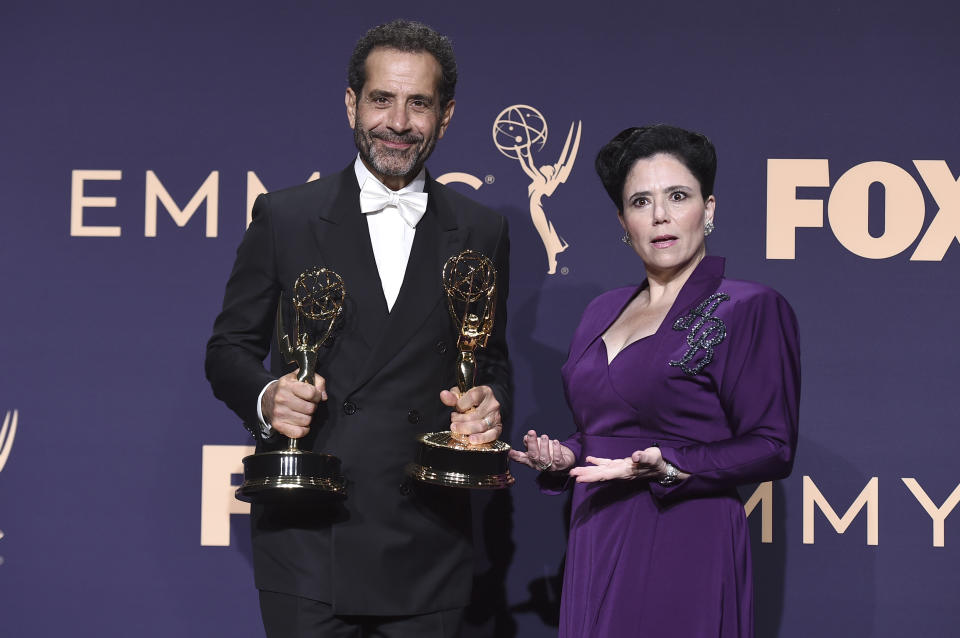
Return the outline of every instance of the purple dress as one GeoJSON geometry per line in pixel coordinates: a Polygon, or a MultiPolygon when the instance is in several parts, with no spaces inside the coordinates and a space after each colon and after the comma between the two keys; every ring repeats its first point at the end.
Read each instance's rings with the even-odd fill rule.
{"type": "MultiPolygon", "coordinates": [[[[582,466],[587,455],[622,459],[638,449],[659,445],[665,459],[692,476],[671,488],[640,480],[575,485],[561,604],[560,637],[626,636],[749,637],[753,635],[752,574],[748,526],[736,485],[782,478],[790,473],[796,444],[800,379],[796,319],[789,305],[776,291],[758,284],[723,278],[724,259],[708,256],[696,267],[657,332],[624,348],[609,365],[602,335],[642,287],[623,288],[607,292],[590,303],[573,338],[568,359],[562,369],[565,391],[578,431],[566,443],[582,466]]],[[[551,492],[550,475],[542,475],[542,486],[551,492]]]]}

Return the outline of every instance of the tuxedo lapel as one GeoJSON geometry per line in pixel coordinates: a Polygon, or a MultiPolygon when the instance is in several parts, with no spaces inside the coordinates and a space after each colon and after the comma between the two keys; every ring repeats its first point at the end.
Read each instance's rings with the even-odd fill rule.
{"type": "MultiPolygon", "coordinates": [[[[438,216],[440,231],[436,247],[436,269],[438,282],[441,278],[444,265],[449,258],[465,249],[470,229],[459,224],[453,206],[436,187],[431,190],[431,198],[435,203],[438,216]]],[[[428,186],[432,183],[428,179],[428,186]]]]}
{"type": "Polygon", "coordinates": [[[357,325],[357,334],[372,348],[377,344],[388,317],[386,304],[373,252],[366,220],[359,207],[359,188],[352,166],[341,173],[341,181],[331,204],[322,207],[312,222],[322,261],[319,265],[326,266],[337,272],[343,278],[346,294],[344,309],[344,321],[357,325]]]}
{"type": "Polygon", "coordinates": [[[397,300],[385,323],[381,332],[382,337],[364,366],[355,386],[362,385],[381,369],[417,332],[420,327],[432,313],[438,311],[445,312],[445,295],[442,285],[442,268],[447,259],[461,250],[466,241],[467,229],[459,227],[454,213],[442,196],[438,197],[429,177],[426,190],[430,195],[427,210],[417,227],[402,285],[397,300]]]}

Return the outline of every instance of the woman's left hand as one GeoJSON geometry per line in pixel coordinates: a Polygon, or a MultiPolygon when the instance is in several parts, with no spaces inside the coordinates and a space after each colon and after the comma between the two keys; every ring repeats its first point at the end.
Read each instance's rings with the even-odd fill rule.
{"type": "Polygon", "coordinates": [[[579,483],[588,483],[619,479],[633,479],[637,478],[654,480],[663,476],[666,471],[666,464],[658,447],[651,447],[644,450],[637,450],[630,457],[619,459],[610,459],[587,456],[585,460],[592,465],[572,468],[569,473],[579,483]]]}

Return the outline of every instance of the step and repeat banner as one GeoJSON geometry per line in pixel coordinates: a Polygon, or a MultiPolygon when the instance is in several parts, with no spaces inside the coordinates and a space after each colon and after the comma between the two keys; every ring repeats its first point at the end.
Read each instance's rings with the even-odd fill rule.
{"type": "MultiPolygon", "coordinates": [[[[598,148],[625,127],[663,121],[706,133],[719,149],[716,226],[707,251],[727,258],[727,276],[770,284],[790,301],[800,320],[803,373],[800,443],[792,477],[742,489],[753,541],[758,637],[958,635],[960,519],[952,515],[960,497],[958,391],[960,348],[960,149],[957,11],[953,4],[814,2],[775,8],[763,3],[449,3],[205,2],[11,2],[0,8],[0,181],[4,201],[0,239],[0,626],[2,636],[262,636],[252,575],[248,507],[231,496],[252,441],[235,416],[213,397],[203,374],[204,347],[256,195],[342,170],[355,154],[343,102],[347,62],[354,43],[368,27],[399,16],[425,21],[453,38],[460,67],[456,113],[428,166],[432,174],[509,218],[512,248],[508,333],[516,378],[516,411],[506,440],[516,446],[529,427],[563,437],[573,430],[558,378],[570,337],[587,302],[606,289],[643,281],[642,265],[621,240],[617,217],[592,168],[598,148]]],[[[568,501],[539,493],[527,468],[519,468],[513,489],[476,495],[476,599],[468,614],[468,636],[555,636],[568,501]]]]}

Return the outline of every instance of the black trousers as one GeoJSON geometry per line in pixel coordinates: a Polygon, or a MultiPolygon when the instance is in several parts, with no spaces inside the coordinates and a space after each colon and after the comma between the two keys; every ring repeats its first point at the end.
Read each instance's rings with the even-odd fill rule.
{"type": "Polygon", "coordinates": [[[260,590],[260,607],[267,638],[458,638],[464,613],[463,608],[409,616],[376,616],[334,615],[331,606],[325,603],[292,595],[260,590]]]}

